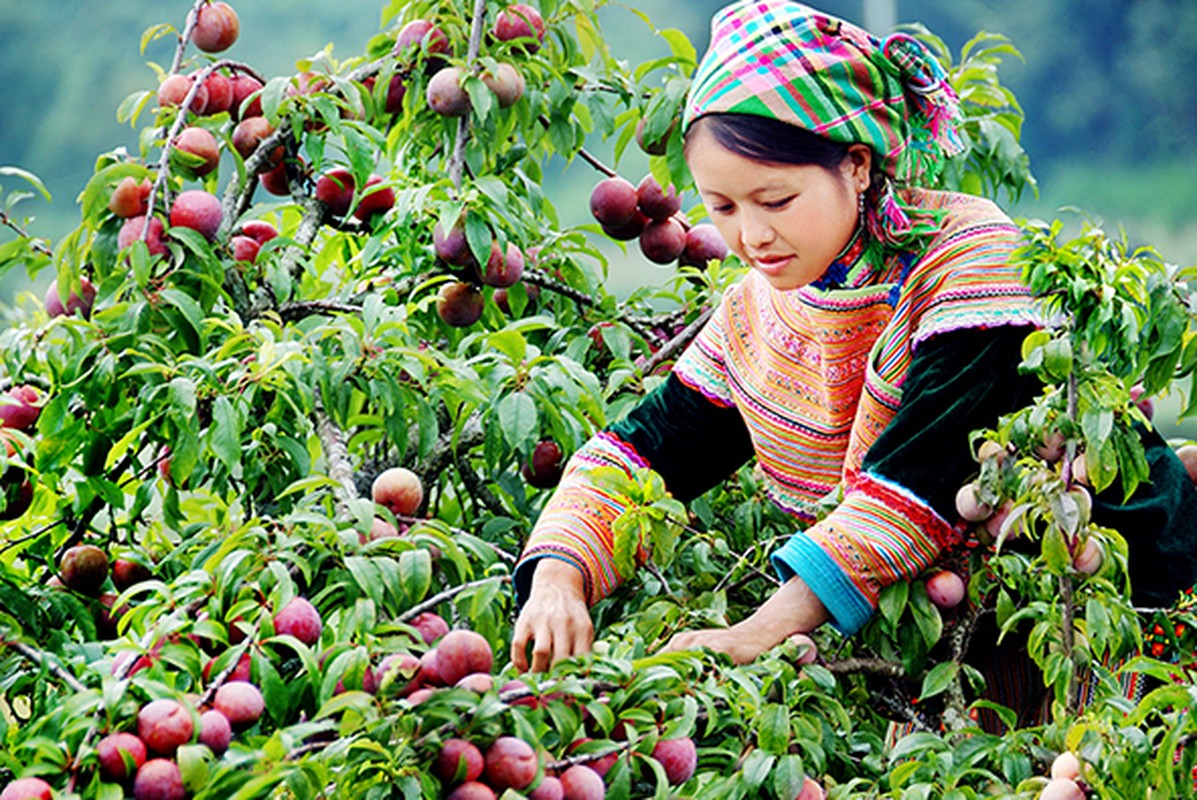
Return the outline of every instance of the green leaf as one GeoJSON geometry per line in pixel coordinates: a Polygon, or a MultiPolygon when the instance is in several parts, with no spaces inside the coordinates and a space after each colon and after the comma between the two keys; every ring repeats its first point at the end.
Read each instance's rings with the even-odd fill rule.
{"type": "Polygon", "coordinates": [[[1042,542],[1042,551],[1047,569],[1053,574],[1062,576],[1071,565],[1072,561],[1065,535],[1057,525],[1049,525],[1042,542]]]}
{"type": "Polygon", "coordinates": [[[410,605],[414,605],[424,600],[431,586],[432,576],[432,568],[431,557],[428,550],[422,547],[402,552],[398,558],[400,587],[410,605]]]}
{"type": "Polygon", "coordinates": [[[46,201],[51,201],[51,196],[43,182],[33,173],[15,166],[0,166],[0,176],[12,176],[20,178],[26,181],[41,193],[46,201]]]}
{"type": "Polygon", "coordinates": [[[640,547],[641,525],[641,509],[633,509],[622,512],[612,523],[613,541],[613,553],[616,570],[625,578],[629,577],[635,572],[636,564],[636,556],[640,547]]]}
{"type": "Polygon", "coordinates": [[[892,626],[896,626],[907,605],[910,587],[909,581],[898,581],[884,588],[879,599],[879,607],[883,617],[892,626]]]}
{"type": "Polygon", "coordinates": [[[513,449],[528,449],[524,446],[531,441],[538,431],[539,425],[539,415],[534,400],[524,392],[518,391],[503,398],[498,405],[497,414],[505,439],[513,449]]]}
{"type": "Polygon", "coordinates": [[[956,679],[959,672],[959,665],[955,662],[945,662],[937,665],[930,670],[924,678],[919,695],[921,701],[938,695],[947,690],[956,679]]]}
{"type": "Polygon", "coordinates": [[[231,473],[236,474],[240,468],[242,450],[241,443],[241,418],[227,396],[218,396],[213,403],[212,412],[213,423],[210,429],[210,444],[213,451],[231,473]]]}
{"type": "Polygon", "coordinates": [[[788,751],[791,735],[789,712],[785,706],[776,703],[766,705],[759,714],[756,720],[756,726],[758,742],[765,751],[777,755],[783,755],[788,751]]]}

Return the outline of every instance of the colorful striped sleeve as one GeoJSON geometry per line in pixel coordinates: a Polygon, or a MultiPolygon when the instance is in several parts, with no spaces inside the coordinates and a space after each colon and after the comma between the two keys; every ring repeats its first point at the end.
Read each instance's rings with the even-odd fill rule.
{"type": "Polygon", "coordinates": [[[792,537],[772,557],[781,577],[800,576],[824,603],[836,627],[849,635],[859,629],[875,610],[881,588],[894,582],[913,579],[926,569],[944,547],[957,540],[955,494],[977,469],[967,442],[970,431],[995,425],[1001,415],[1029,404],[1040,386],[1035,378],[1017,374],[1022,341],[1033,328],[1005,326],[947,332],[922,343],[914,354],[898,412],[865,456],[862,472],[847,483],[843,502],[821,522],[792,537]]]}

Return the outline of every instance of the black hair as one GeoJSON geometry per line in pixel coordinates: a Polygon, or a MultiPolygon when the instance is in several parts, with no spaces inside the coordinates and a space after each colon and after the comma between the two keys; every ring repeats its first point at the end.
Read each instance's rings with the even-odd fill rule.
{"type": "Polygon", "coordinates": [[[737,155],[756,161],[795,165],[816,165],[828,170],[836,169],[848,155],[848,145],[824,137],[792,124],[754,114],[713,113],[704,116],[692,123],[686,133],[687,146],[700,126],[707,129],[715,138],[719,145],[737,155]]]}

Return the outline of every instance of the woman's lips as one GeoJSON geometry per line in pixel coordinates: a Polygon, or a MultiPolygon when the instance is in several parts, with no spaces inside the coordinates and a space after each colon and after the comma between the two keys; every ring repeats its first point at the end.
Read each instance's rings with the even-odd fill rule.
{"type": "Polygon", "coordinates": [[[752,262],[757,269],[763,273],[770,275],[774,275],[780,273],[787,265],[791,263],[794,257],[791,255],[770,255],[768,256],[757,256],[752,258],[752,262]]]}

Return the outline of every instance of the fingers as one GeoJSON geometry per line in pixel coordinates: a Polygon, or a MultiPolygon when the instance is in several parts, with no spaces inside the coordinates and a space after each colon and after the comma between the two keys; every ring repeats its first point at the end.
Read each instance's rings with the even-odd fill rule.
{"type": "Polygon", "coordinates": [[[562,659],[589,653],[593,643],[593,625],[584,609],[580,617],[577,613],[539,615],[526,609],[517,621],[512,643],[511,654],[513,664],[519,672],[545,672],[562,659]],[[527,656],[531,645],[531,659],[527,656]]]}

